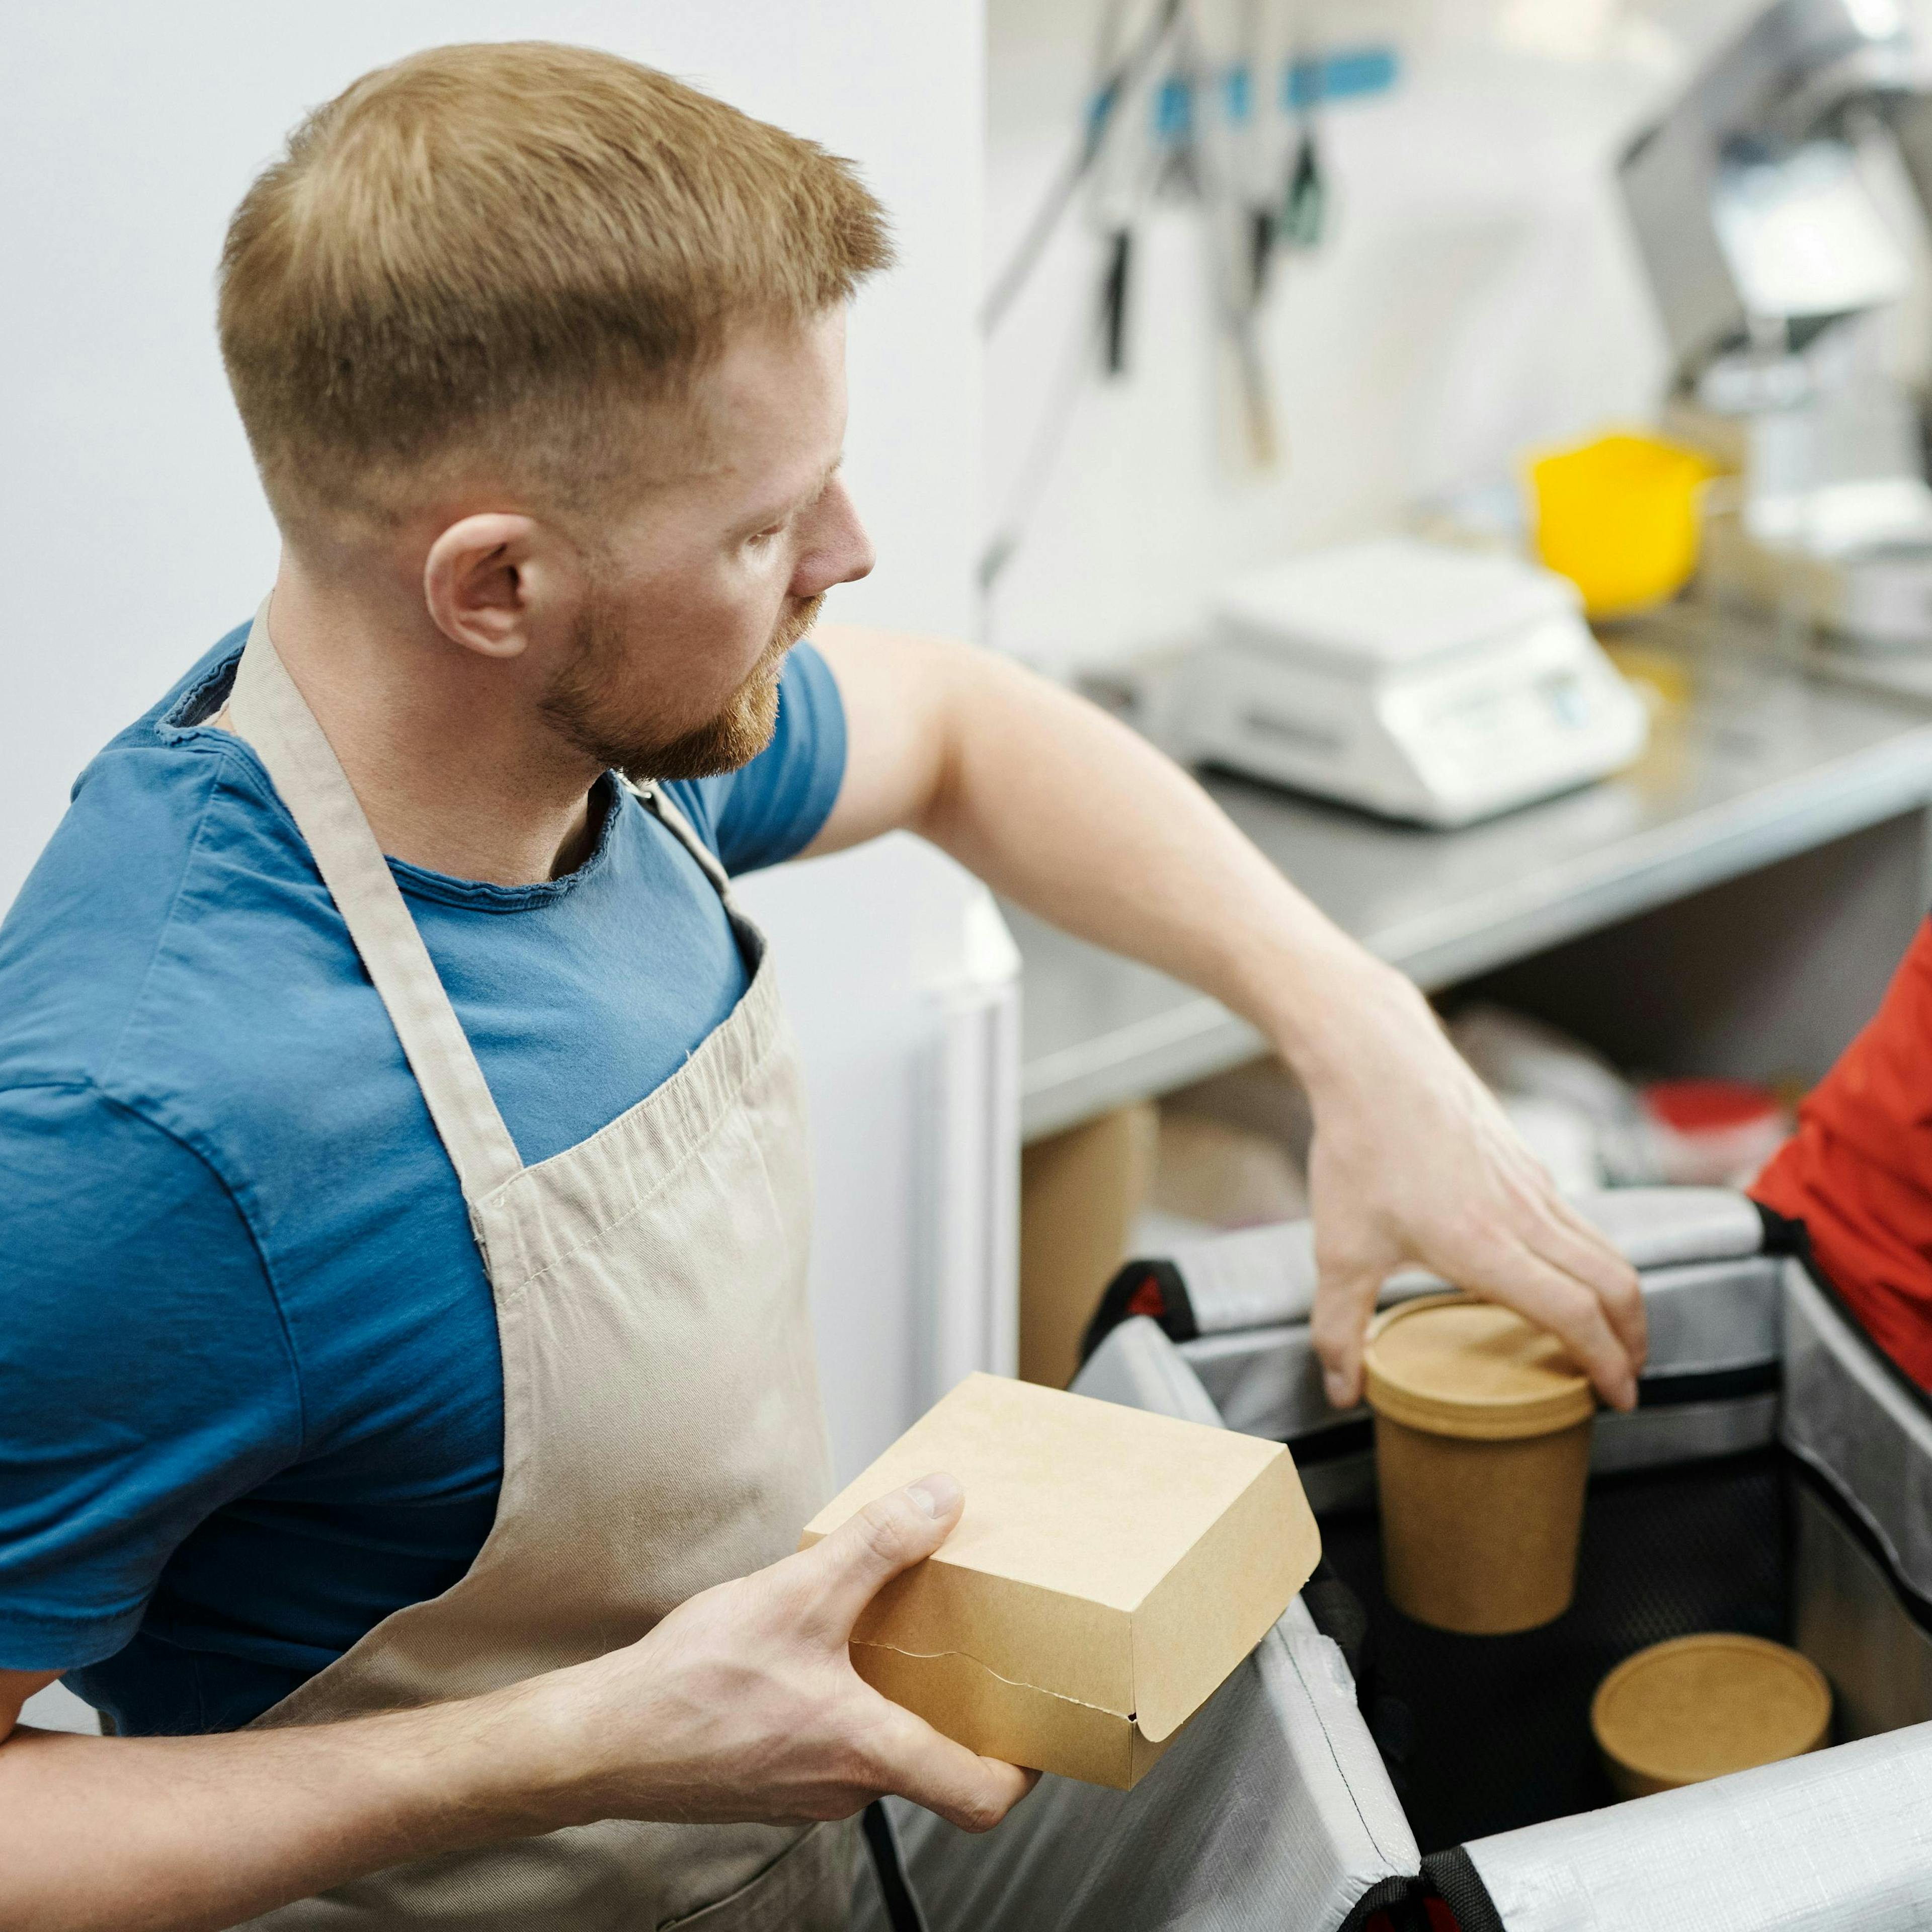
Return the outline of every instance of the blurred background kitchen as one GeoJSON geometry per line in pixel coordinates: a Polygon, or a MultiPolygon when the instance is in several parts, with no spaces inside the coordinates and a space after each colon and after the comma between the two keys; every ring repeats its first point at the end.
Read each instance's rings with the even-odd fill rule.
{"type": "MultiPolygon", "coordinates": [[[[292,12],[207,0],[167,12],[86,1],[13,22],[0,238],[9,267],[1,502],[10,548],[5,658],[16,724],[0,772],[0,905],[12,896],[87,757],[260,598],[274,548],[214,350],[211,276],[228,211],[298,114],[371,64],[440,40],[536,36],[592,42],[667,68],[859,160],[898,224],[902,266],[858,304],[848,470],[881,558],[839,616],[970,635],[1078,684],[1198,766],[1237,820],[1346,928],[1420,980],[1550,1164],[1570,1184],[1747,1175],[1786,1130],[1790,1108],[1869,1015],[1932,890],[1932,500],[1924,482],[1932,268],[1920,182],[1932,183],[1932,17],[1889,0],[735,0],[728,7],[360,0],[292,12]]],[[[1305,1114],[1249,1029],[1207,1000],[999,908],[947,861],[902,840],[752,880],[806,1047],[822,1184],[816,1276],[821,1354],[842,1474],[851,1473],[968,1367],[1066,1380],[1100,1292],[1126,1254],[1303,1211],[1305,1114]]]]}
{"type": "MultiPolygon", "coordinates": [[[[1086,687],[1198,763],[1238,819],[1344,925],[1437,993],[1454,1034],[1566,1184],[1746,1177],[1787,1130],[1790,1107],[1868,1015],[1926,900],[1924,695],[1932,692],[1932,502],[1922,479],[1928,354],[1925,20],[1885,0],[1262,5],[993,5],[989,16],[985,637],[1086,687]]],[[[1122,1244],[1155,1252],[1205,1231],[1304,1212],[1305,1120],[1294,1092],[1217,1009],[1012,916],[1027,966],[1023,1364],[1058,1379],[1122,1244]]]]}

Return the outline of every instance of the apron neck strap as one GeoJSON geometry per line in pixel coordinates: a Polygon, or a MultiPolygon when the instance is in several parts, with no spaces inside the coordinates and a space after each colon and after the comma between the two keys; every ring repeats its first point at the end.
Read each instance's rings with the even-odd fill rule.
{"type": "Polygon", "coordinates": [[[620,782],[658,820],[695,861],[729,910],[736,911],[729,877],[718,856],[698,836],[686,815],[657,782],[638,783],[620,776],[620,782]]]}
{"type": "Polygon", "coordinates": [[[723,906],[748,975],[755,976],[765,956],[766,940],[759,929],[744,914],[734,896],[730,877],[716,854],[700,838],[688,818],[658,782],[637,782],[618,773],[619,782],[687,852],[716,891],[723,906]]]}
{"type": "Polygon", "coordinates": [[[520,1171],[522,1162],[393,875],[333,749],[272,644],[266,599],[256,616],[236,674],[227,711],[237,734],[254,748],[296,823],[390,1018],[467,1201],[473,1204],[520,1171]]]}

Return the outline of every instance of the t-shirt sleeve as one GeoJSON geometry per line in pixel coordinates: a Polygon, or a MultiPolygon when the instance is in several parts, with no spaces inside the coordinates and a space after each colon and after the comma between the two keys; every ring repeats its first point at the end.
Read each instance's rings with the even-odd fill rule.
{"type": "Polygon", "coordinates": [[[815,837],[830,814],[844,778],[847,749],[846,720],[836,678],[823,657],[808,640],[793,649],[782,672],[777,721],[773,738],[765,750],[736,772],[670,787],[697,831],[716,851],[728,872],[736,875],[794,857],[815,837]]]}
{"type": "Polygon", "coordinates": [[[83,1086],[0,1090],[0,1668],[70,1670],[114,1654],[130,1637],[168,1557],[201,1520],[295,1460],[302,1432],[296,1378],[274,1297],[248,1230],[226,1189],[197,1156],[164,1132],[83,1086]]]}

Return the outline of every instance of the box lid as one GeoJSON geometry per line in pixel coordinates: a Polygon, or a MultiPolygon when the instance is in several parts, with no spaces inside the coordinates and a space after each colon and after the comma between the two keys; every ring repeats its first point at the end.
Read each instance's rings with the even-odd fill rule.
{"type": "Polygon", "coordinates": [[[917,1656],[959,1655],[1004,1678],[1130,1718],[1154,1742],[1170,1736],[1244,1658],[1286,1608],[1319,1558],[1319,1534],[1287,1450],[1279,1444],[1003,1378],[976,1373],[966,1378],[812,1520],[801,1545],[813,1544],[878,1497],[935,1470],[952,1473],[965,1492],[962,1518],[940,1551],[883,1589],[854,1630],[854,1642],[885,1644],[917,1656]]]}

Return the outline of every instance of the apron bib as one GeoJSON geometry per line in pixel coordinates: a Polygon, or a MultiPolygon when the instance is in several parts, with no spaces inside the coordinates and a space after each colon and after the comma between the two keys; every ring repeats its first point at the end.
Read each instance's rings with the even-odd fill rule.
{"type": "MultiPolygon", "coordinates": [[[[761,935],[734,905],[723,869],[661,791],[638,794],[718,891],[752,973],[748,989],[731,1014],[656,1092],[586,1141],[531,1167],[522,1164],[394,878],[332,749],[268,640],[265,603],[238,667],[228,717],[259,755],[301,831],[394,1026],[463,1190],[494,1300],[503,1377],[502,1479],[494,1526],[467,1574],[440,1597],[399,1609],[256,1723],[304,1725],[478,1694],[633,1642],[691,1594],[787,1556],[831,1486],[806,1289],[811,1185],[801,1076],[761,935]]],[[[831,1932],[846,1922],[856,1834],[850,1826],[710,1826],[610,1820],[388,1870],[248,1922],[258,1932],[375,1932],[436,1927],[456,1932],[650,1932],[688,1926],[712,1932],[831,1932]]]]}

